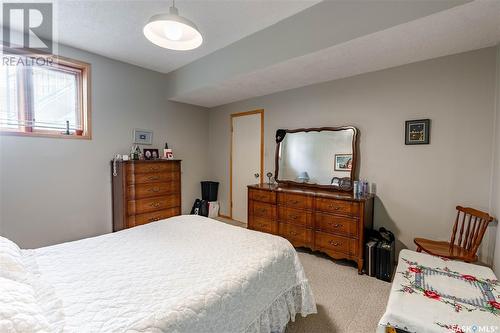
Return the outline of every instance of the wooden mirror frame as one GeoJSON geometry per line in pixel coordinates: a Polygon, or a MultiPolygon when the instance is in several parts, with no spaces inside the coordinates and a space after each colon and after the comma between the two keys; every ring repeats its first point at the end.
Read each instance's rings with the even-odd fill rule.
{"type": "Polygon", "coordinates": [[[324,127],[314,128],[284,129],[278,129],[276,132],[276,137],[275,166],[275,172],[274,176],[276,181],[278,184],[300,186],[317,188],[330,190],[333,191],[352,191],[354,179],[355,179],[357,174],[358,150],[358,140],[359,130],[353,126],[342,126],[338,127],[324,127]],[[344,130],[353,130],[354,134],[353,133],[352,147],[353,163],[350,178],[351,183],[349,187],[334,187],[330,185],[326,185],[302,183],[288,180],[279,180],[279,151],[281,143],[288,133],[308,132],[335,131],[341,131],[344,130]]]}

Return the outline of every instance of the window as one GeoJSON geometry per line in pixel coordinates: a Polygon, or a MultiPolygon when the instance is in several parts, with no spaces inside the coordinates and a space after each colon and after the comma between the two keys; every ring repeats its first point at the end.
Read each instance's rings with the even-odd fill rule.
{"type": "Polygon", "coordinates": [[[90,64],[58,57],[44,57],[45,61],[34,61],[35,58],[24,55],[10,55],[2,57],[3,62],[0,68],[0,130],[1,134],[91,139],[90,120],[89,87],[90,64]]]}

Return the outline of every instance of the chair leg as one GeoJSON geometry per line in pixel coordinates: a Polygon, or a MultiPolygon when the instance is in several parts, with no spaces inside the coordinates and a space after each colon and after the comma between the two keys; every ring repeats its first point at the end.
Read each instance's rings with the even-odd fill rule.
{"type": "Polygon", "coordinates": [[[419,245],[416,250],[418,252],[422,252],[422,249],[419,245]]]}

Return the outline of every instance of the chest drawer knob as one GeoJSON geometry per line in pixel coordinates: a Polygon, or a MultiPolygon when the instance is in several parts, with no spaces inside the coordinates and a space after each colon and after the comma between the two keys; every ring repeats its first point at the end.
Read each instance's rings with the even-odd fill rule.
{"type": "Polygon", "coordinates": [[[154,218],[150,218],[149,221],[150,222],[158,221],[161,219],[158,217],[152,217],[154,218]]]}
{"type": "Polygon", "coordinates": [[[149,179],[147,180],[157,180],[161,178],[158,176],[151,176],[147,178],[149,179]]]}
{"type": "Polygon", "coordinates": [[[333,241],[334,240],[330,240],[328,243],[331,245],[336,247],[337,246],[341,245],[341,243],[333,241]]]}
{"type": "Polygon", "coordinates": [[[158,187],[154,187],[148,190],[151,192],[159,192],[160,190],[160,188],[158,187]]]}
{"type": "Polygon", "coordinates": [[[298,235],[298,233],[293,231],[291,231],[288,233],[292,236],[294,236],[298,235]]]}
{"type": "Polygon", "coordinates": [[[155,207],[156,208],[160,206],[160,202],[154,202],[150,204],[151,207],[155,207]]]}
{"type": "Polygon", "coordinates": [[[290,215],[289,217],[294,220],[298,219],[298,216],[296,215],[290,215]]]}
{"type": "Polygon", "coordinates": [[[148,169],[151,171],[157,171],[160,169],[157,167],[152,167],[148,169]]]}
{"type": "Polygon", "coordinates": [[[293,201],[290,201],[288,202],[294,205],[299,203],[298,200],[291,200],[293,201]]]}
{"type": "Polygon", "coordinates": [[[344,226],[342,224],[336,223],[330,223],[331,226],[335,228],[338,228],[344,226]]]}

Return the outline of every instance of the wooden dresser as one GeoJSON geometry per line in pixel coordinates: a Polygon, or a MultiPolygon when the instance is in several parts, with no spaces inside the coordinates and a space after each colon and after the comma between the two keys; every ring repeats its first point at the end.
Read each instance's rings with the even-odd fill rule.
{"type": "Polygon", "coordinates": [[[113,163],[111,163],[112,167],[113,223],[113,231],[118,231],[127,228],[156,221],[181,214],[181,160],[142,160],[140,161],[131,161],[117,162],[116,167],[116,176],[113,175],[113,163]]]}
{"type": "Polygon", "coordinates": [[[358,273],[362,273],[364,248],[366,230],[373,228],[373,195],[356,198],[350,193],[333,192],[319,189],[259,184],[248,186],[248,228],[281,236],[287,239],[296,247],[304,247],[323,252],[336,259],[347,259],[356,261],[358,266],[358,273]]]}

